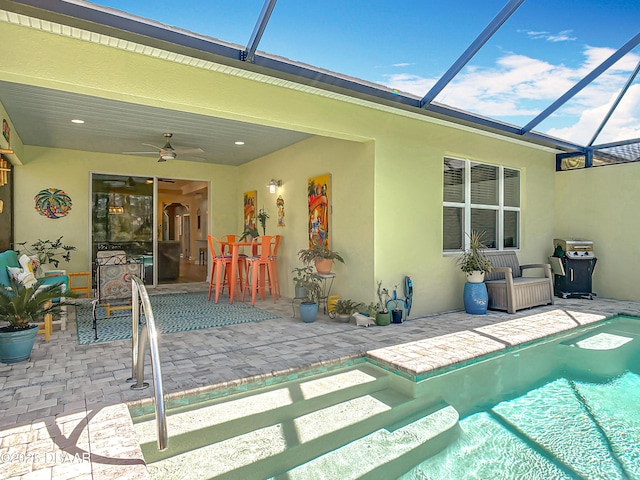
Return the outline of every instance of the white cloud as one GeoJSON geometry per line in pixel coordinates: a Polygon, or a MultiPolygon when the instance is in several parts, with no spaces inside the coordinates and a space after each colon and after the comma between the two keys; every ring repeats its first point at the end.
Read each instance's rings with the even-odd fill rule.
{"type": "MultiPolygon", "coordinates": [[[[515,117],[532,119],[566,92],[613,53],[614,49],[586,46],[583,51],[584,61],[575,68],[517,54],[506,54],[499,58],[493,66],[468,65],[436,98],[436,102],[442,103],[484,116],[500,119],[512,123],[515,117]]],[[[620,60],[570,100],[536,128],[557,137],[577,142],[584,142],[590,139],[640,59],[639,54],[628,54],[620,60]]],[[[628,91],[607,128],[598,139],[597,143],[640,137],[640,85],[628,91]]],[[[388,75],[385,85],[423,97],[438,79],[400,73],[388,75]]]]}
{"type": "Polygon", "coordinates": [[[556,34],[553,34],[549,32],[543,31],[527,31],[526,33],[530,38],[535,39],[540,39],[545,40],[551,42],[557,42],[572,41],[577,39],[571,36],[572,30],[564,30],[556,34]]]}

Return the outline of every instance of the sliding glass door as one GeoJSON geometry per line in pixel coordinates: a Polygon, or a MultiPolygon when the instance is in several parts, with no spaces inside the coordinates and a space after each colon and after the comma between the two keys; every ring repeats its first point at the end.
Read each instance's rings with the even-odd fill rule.
{"type": "Polygon", "coordinates": [[[95,261],[98,251],[109,250],[120,250],[125,252],[128,259],[144,262],[144,283],[153,285],[154,225],[154,178],[100,174],[92,174],[92,209],[92,235],[91,239],[92,253],[92,268],[95,276],[95,261]]]}

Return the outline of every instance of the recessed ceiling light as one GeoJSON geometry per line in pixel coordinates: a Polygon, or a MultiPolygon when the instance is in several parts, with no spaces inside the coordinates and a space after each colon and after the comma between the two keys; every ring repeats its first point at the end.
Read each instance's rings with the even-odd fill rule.
{"type": "Polygon", "coordinates": [[[84,124],[85,122],[84,120],[78,119],[72,119],[71,122],[77,124],[84,124]]]}
{"type": "Polygon", "coordinates": [[[242,141],[237,141],[236,140],[235,145],[243,145],[246,143],[242,141]]]}

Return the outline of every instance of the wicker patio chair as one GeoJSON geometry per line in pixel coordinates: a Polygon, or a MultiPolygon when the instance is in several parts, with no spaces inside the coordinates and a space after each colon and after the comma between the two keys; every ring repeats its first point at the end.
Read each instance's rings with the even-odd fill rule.
{"type": "Polygon", "coordinates": [[[509,313],[514,313],[519,310],[536,306],[554,304],[553,283],[550,265],[546,264],[537,264],[519,265],[516,253],[512,251],[485,252],[493,266],[492,272],[486,274],[485,279],[488,295],[488,309],[505,310],[509,313]],[[523,276],[524,269],[543,269],[543,276],[523,276]]]}

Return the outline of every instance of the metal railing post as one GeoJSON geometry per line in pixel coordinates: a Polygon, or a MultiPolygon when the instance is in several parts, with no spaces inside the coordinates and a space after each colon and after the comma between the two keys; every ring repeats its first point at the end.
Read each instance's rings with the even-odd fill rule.
{"type": "Polygon", "coordinates": [[[155,411],[159,450],[165,450],[168,445],[168,440],[165,408],[158,340],[154,317],[148,294],[141,279],[132,274],[132,380],[136,382],[131,389],[144,389],[150,385],[144,381],[144,355],[148,341],[150,350],[152,371],[154,387],[154,395],[155,411]],[[139,324],[140,304],[142,307],[146,321],[139,333],[139,324]]]}

